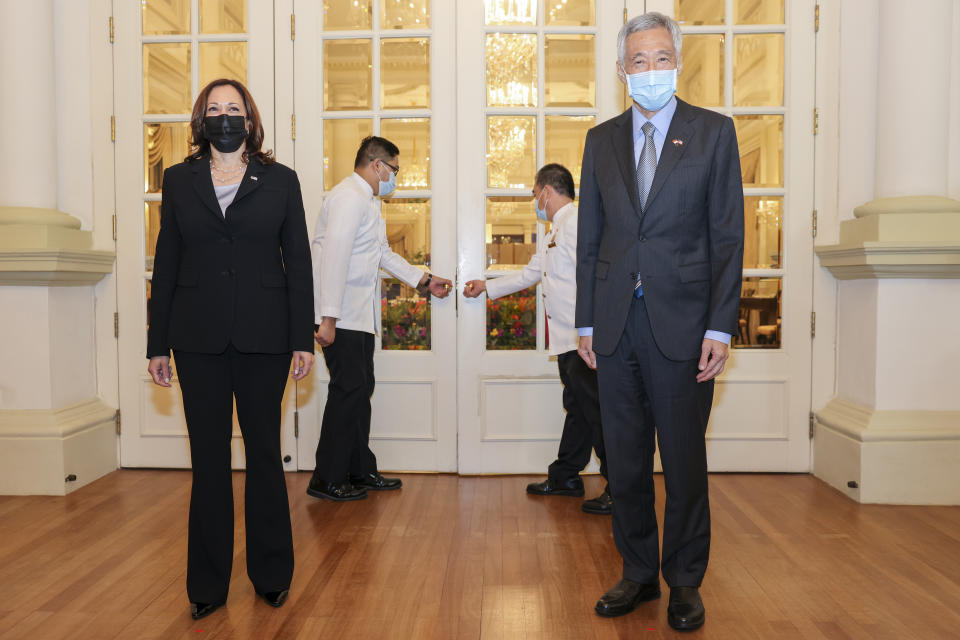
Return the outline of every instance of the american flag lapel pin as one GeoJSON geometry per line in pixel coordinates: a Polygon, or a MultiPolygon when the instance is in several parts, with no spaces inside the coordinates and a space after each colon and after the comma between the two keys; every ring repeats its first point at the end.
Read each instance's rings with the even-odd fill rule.
{"type": "Polygon", "coordinates": [[[251,180],[258,181],[258,176],[251,176],[251,180]]]}
{"type": "Polygon", "coordinates": [[[675,146],[681,146],[683,145],[683,141],[680,139],[673,139],[672,142],[675,146]]]}

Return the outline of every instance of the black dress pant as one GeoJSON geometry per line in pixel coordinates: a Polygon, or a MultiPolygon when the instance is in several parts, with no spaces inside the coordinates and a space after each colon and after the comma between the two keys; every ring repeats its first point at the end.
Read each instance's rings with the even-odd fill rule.
{"type": "Polygon", "coordinates": [[[359,476],[377,472],[377,460],[369,445],[371,406],[370,399],[375,389],[374,366],[375,335],[366,332],[336,328],[334,343],[321,348],[330,376],[319,441],[316,452],[316,464],[314,476],[324,482],[339,484],[348,481],[348,475],[359,476]]]}
{"type": "Polygon", "coordinates": [[[558,355],[558,369],[563,388],[563,404],[566,414],[557,458],[549,467],[547,476],[559,483],[575,477],[585,468],[590,459],[591,449],[596,451],[600,464],[600,472],[606,479],[607,473],[598,390],[597,372],[586,365],[576,350],[558,355]]]}
{"type": "Polygon", "coordinates": [[[613,500],[613,529],[615,541],[623,559],[623,577],[642,583],[657,583],[660,566],[657,520],[654,507],[653,465],[656,434],[663,470],[666,495],[663,535],[662,572],[668,586],[700,586],[707,566],[710,541],[710,526],[705,436],[713,394],[714,382],[696,383],[698,360],[674,361],[668,359],[659,351],[652,334],[643,298],[634,298],[620,343],[612,356],[597,356],[604,439],[606,444],[610,487],[613,500]]]}
{"type": "Polygon", "coordinates": [[[189,521],[187,591],[191,602],[216,603],[226,600],[230,580],[233,556],[234,520],[231,450],[233,404],[235,399],[238,419],[244,442],[246,462],[245,510],[247,573],[256,590],[260,593],[288,589],[294,568],[293,543],[287,493],[281,457],[281,402],[291,363],[291,354],[259,354],[239,353],[231,344],[223,354],[207,354],[175,351],[174,358],[181,389],[190,444],[193,474],[189,521]]]}

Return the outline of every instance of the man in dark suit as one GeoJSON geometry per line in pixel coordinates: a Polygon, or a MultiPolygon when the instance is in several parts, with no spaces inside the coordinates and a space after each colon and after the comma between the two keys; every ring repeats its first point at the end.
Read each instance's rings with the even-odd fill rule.
{"type": "Polygon", "coordinates": [[[612,498],[614,537],[623,559],[623,579],[600,599],[595,610],[603,616],[619,616],[660,595],[659,574],[661,567],[654,499],[653,466],[656,433],[666,485],[662,572],[670,591],[667,622],[679,631],[699,628],[706,618],[699,590],[707,565],[710,535],[705,432],[712,402],[714,377],[722,371],[737,324],[743,248],[743,198],[736,133],[731,118],[686,104],[674,96],[681,59],[681,34],[675,21],[659,13],[648,13],[628,21],[620,31],[618,73],[635,102],[628,111],[589,130],[585,144],[580,195],[576,322],[581,356],[598,371],[603,428],[612,498]]]}

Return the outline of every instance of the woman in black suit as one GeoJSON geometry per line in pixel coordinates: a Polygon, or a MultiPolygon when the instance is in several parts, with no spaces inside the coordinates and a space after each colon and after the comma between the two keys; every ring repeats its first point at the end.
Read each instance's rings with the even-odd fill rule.
{"type": "Polygon", "coordinates": [[[246,453],[245,519],[247,572],[257,593],[273,606],[281,606],[286,599],[293,572],[293,544],[280,444],[281,401],[292,356],[294,381],[306,376],[313,364],[313,297],[311,257],[299,182],[294,171],[275,162],[271,151],[262,152],[263,128],[254,101],[241,82],[217,79],[205,87],[196,100],[191,117],[191,142],[195,153],[163,173],[161,226],[155,253],[148,346],[149,372],[157,385],[170,387],[170,349],[175,357],[189,435],[193,473],[189,523],[187,590],[195,620],[209,614],[225,603],[230,580],[234,537],[231,461],[232,414],[234,398],[246,453]]]}

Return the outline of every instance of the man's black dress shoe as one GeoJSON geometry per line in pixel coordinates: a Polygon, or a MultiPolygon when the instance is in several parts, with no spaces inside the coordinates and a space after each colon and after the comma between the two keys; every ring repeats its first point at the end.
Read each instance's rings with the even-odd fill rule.
{"type": "Polygon", "coordinates": [[[705,610],[697,587],[671,587],[668,608],[668,623],[674,629],[680,631],[689,631],[699,629],[705,622],[705,610]]]}
{"type": "Polygon", "coordinates": [[[325,483],[314,477],[309,484],[306,493],[313,497],[337,501],[350,501],[363,499],[367,497],[367,493],[366,489],[355,487],[348,482],[338,483],[325,483]]]}
{"type": "Polygon", "coordinates": [[[265,600],[270,606],[279,607],[285,603],[289,594],[289,590],[279,590],[281,591],[256,592],[258,596],[265,600]]]}
{"type": "Polygon", "coordinates": [[[225,604],[225,602],[209,603],[191,602],[191,615],[194,620],[200,619],[212,613],[225,604]]]}
{"type": "Polygon", "coordinates": [[[564,481],[557,481],[548,477],[548,479],[542,482],[532,483],[528,484],[526,489],[527,493],[538,495],[553,495],[582,497],[584,494],[584,487],[582,479],[577,475],[564,481]]]}
{"type": "Polygon", "coordinates": [[[623,579],[602,596],[595,606],[596,613],[605,617],[613,617],[626,614],[634,610],[640,603],[658,598],[661,594],[659,583],[643,584],[627,579],[623,579]]]}
{"type": "Polygon", "coordinates": [[[585,500],[582,504],[582,511],[592,514],[603,515],[612,515],[612,499],[608,489],[594,499],[585,500]]]}
{"type": "Polygon", "coordinates": [[[374,472],[360,476],[356,476],[350,475],[349,480],[354,486],[368,490],[395,490],[401,488],[402,484],[402,480],[398,478],[386,478],[378,472],[374,472]]]}

